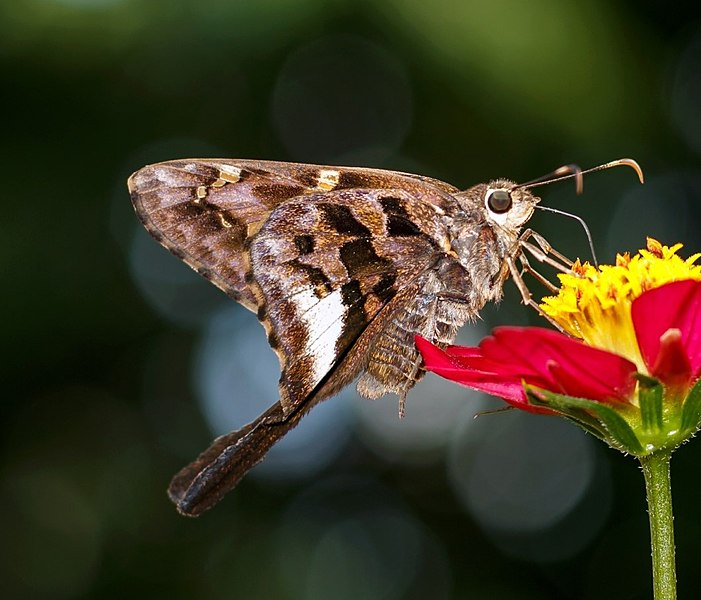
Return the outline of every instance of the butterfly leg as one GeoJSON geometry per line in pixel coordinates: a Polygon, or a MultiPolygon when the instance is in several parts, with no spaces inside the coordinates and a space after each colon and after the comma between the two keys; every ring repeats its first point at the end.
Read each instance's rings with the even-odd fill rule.
{"type": "Polygon", "coordinates": [[[548,322],[561,332],[565,333],[564,329],[548,315],[544,313],[538,303],[533,300],[532,296],[513,257],[509,256],[506,260],[510,272],[515,284],[521,295],[523,304],[532,308],[541,316],[545,318],[548,322]]]}
{"type": "MultiPolygon", "coordinates": [[[[563,255],[556,251],[546,239],[532,229],[526,229],[521,235],[517,242],[518,248],[511,253],[513,257],[517,256],[521,265],[519,276],[528,273],[552,293],[556,293],[558,288],[532,266],[523,251],[527,251],[537,260],[554,268],[559,271],[569,273],[572,262],[563,255]],[[537,245],[532,244],[526,240],[533,238],[537,245]],[[550,255],[556,257],[551,259],[550,255]]],[[[523,287],[519,286],[524,302],[527,303],[523,288],[527,289],[525,282],[521,279],[523,287]]],[[[513,260],[508,267],[512,272],[513,260]]]]}
{"type": "Polygon", "coordinates": [[[557,293],[558,289],[556,285],[555,285],[534,268],[533,268],[525,255],[522,252],[519,256],[519,262],[521,263],[521,267],[520,271],[521,275],[527,273],[539,282],[553,294],[557,293]]]}
{"type": "Polygon", "coordinates": [[[541,235],[531,229],[526,229],[519,238],[518,243],[521,248],[527,251],[537,260],[554,268],[559,271],[567,273],[571,272],[573,262],[553,248],[551,244],[541,235]],[[537,244],[531,244],[528,240],[532,237],[537,244]]]}
{"type": "MultiPolygon", "coordinates": [[[[518,243],[521,249],[526,251],[537,260],[554,268],[562,273],[574,274],[571,269],[573,262],[553,248],[551,244],[542,236],[531,229],[526,229],[519,238],[518,243]],[[533,238],[537,245],[532,244],[526,240],[533,238]]],[[[552,293],[556,294],[559,288],[552,283],[532,266],[523,251],[517,253],[522,267],[519,274],[527,273],[533,277],[552,293]]],[[[526,304],[531,305],[535,304],[528,293],[528,302],[524,294],[523,289],[519,287],[526,304]]],[[[538,309],[539,313],[547,318],[549,322],[561,330],[559,326],[538,309]]],[[[513,274],[513,259],[508,265],[513,274]]],[[[524,288],[526,283],[521,278],[524,288]]]]}

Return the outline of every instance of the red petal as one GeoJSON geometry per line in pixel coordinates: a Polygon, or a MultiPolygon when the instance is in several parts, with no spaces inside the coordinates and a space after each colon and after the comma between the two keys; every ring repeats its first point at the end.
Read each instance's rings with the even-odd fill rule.
{"type": "Polygon", "coordinates": [[[446,352],[424,338],[417,335],[415,338],[415,343],[417,348],[422,355],[426,369],[432,371],[436,368],[446,368],[458,366],[459,362],[446,353],[446,352]]]}
{"type": "MultiPolygon", "coordinates": [[[[552,411],[529,405],[527,400],[521,378],[505,376],[501,373],[484,369],[485,365],[475,368],[467,364],[481,361],[479,348],[470,347],[452,346],[445,352],[420,336],[416,336],[415,342],[424,359],[425,368],[447,379],[485,393],[502,398],[517,408],[531,412],[552,414],[552,411]]],[[[546,387],[545,382],[538,382],[539,387],[546,387]]]]}
{"type": "Polygon", "coordinates": [[[560,365],[556,363],[551,366],[551,371],[554,379],[558,381],[564,393],[569,396],[584,398],[605,402],[615,401],[628,403],[636,388],[635,369],[628,361],[622,359],[617,361],[608,361],[600,364],[600,368],[594,371],[576,373],[565,369],[560,365]]]}
{"type": "Polygon", "coordinates": [[[541,412],[528,404],[522,386],[523,382],[558,393],[603,401],[627,401],[635,389],[635,365],[622,357],[589,346],[556,332],[540,328],[502,327],[494,330],[493,335],[483,340],[478,348],[451,347],[444,352],[426,340],[416,337],[417,346],[424,357],[426,369],[456,382],[498,396],[523,409],[541,412]]]}
{"type": "Polygon", "coordinates": [[[480,356],[481,354],[479,347],[457,346],[449,346],[446,350],[451,356],[462,357],[480,356]]]}
{"type": "Polygon", "coordinates": [[[669,360],[660,358],[662,336],[670,329],[678,329],[681,333],[681,341],[693,379],[701,373],[701,281],[685,280],[667,284],[647,291],[633,301],[631,311],[634,328],[642,356],[651,373],[664,381],[666,372],[654,371],[656,364],[659,368],[672,369],[668,373],[679,372],[681,365],[670,364],[669,360]]]}
{"type": "Polygon", "coordinates": [[[682,340],[680,329],[669,329],[660,337],[660,349],[655,363],[651,370],[652,375],[659,378],[665,384],[677,387],[686,387],[690,383],[691,377],[691,367],[682,340]]]}
{"type": "Polygon", "coordinates": [[[499,359],[521,369],[521,376],[530,382],[532,374],[549,382],[547,389],[554,392],[603,401],[609,400],[628,401],[635,388],[634,374],[636,369],[633,363],[622,357],[600,349],[589,346],[580,341],[557,332],[540,328],[516,328],[505,327],[494,330],[494,343],[481,345],[485,356],[491,359],[499,359]]]}

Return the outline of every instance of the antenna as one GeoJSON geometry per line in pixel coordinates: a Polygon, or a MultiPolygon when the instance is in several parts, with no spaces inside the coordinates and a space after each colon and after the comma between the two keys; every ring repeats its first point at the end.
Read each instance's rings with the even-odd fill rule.
{"type": "Polygon", "coordinates": [[[537,178],[528,182],[516,185],[513,189],[524,188],[524,189],[552,183],[574,177],[576,181],[576,190],[577,194],[581,194],[583,190],[583,175],[589,173],[619,166],[628,166],[635,170],[641,183],[644,183],[644,175],[642,169],[635,160],[627,158],[621,158],[583,171],[578,165],[574,164],[566,165],[562,166],[548,174],[537,178]]]}

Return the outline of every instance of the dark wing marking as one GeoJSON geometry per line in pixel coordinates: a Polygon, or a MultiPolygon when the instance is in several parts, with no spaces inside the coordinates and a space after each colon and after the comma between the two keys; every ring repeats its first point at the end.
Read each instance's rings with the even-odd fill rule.
{"type": "MultiPolygon", "coordinates": [[[[266,308],[264,318],[270,341],[281,361],[281,402],[286,411],[300,404],[329,374],[376,316],[395,296],[398,290],[405,288],[449,250],[447,232],[431,204],[421,203],[405,190],[341,190],[290,201],[277,208],[252,242],[250,247],[254,278],[266,308]],[[395,227],[400,219],[408,221],[413,212],[431,210],[413,226],[395,227]],[[314,232],[312,243],[304,237],[310,231],[314,232]]],[[[358,364],[352,379],[364,365],[358,364]]]]}

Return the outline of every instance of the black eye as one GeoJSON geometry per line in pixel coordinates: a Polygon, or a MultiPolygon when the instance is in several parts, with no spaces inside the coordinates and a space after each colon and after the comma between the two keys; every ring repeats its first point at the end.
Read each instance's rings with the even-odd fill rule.
{"type": "Polygon", "coordinates": [[[493,212],[499,214],[506,212],[512,207],[512,199],[508,191],[504,190],[494,190],[489,195],[486,202],[488,209],[493,212]]]}

